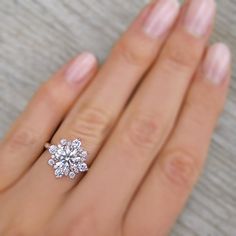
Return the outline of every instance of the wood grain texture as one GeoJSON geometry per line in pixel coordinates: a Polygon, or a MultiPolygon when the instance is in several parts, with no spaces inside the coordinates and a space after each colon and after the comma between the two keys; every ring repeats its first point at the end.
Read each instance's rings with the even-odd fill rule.
{"type": "MultiPolygon", "coordinates": [[[[0,0],[0,137],[4,134],[10,124],[23,109],[25,105],[39,85],[49,77],[57,68],[79,52],[85,50],[91,50],[103,61],[113,43],[141,8],[148,1],[142,0],[62,0],[0,0]]],[[[214,135],[206,168],[183,213],[179,218],[171,234],[173,236],[236,236],[236,230],[236,67],[235,67],[228,101],[223,115],[220,120],[218,127],[214,135]]],[[[234,55],[236,55],[236,0],[218,0],[218,6],[219,10],[215,32],[212,41],[225,41],[230,44],[234,55]]]]}

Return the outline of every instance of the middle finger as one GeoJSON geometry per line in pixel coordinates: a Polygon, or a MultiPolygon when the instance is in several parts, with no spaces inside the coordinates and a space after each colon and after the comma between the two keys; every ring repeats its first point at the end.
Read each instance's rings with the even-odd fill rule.
{"type": "MultiPolygon", "coordinates": [[[[139,185],[157,154],[168,137],[173,127],[191,80],[202,57],[207,41],[215,10],[215,5],[213,0],[191,0],[178,24],[165,46],[158,60],[129,105],[116,128],[111,137],[99,154],[90,171],[79,185],[73,192],[60,213],[56,218],[60,225],[53,225],[59,230],[54,235],[60,235],[67,232],[73,235],[81,229],[89,229],[90,220],[96,219],[96,224],[101,232],[108,227],[107,222],[111,225],[117,226],[117,221],[121,220],[139,185]],[[62,221],[62,215],[71,215],[66,221],[62,221]],[[78,201],[84,205],[74,204],[78,201]],[[69,224],[73,221],[73,225],[69,224]]],[[[106,235],[102,233],[99,235],[106,235]]]]}

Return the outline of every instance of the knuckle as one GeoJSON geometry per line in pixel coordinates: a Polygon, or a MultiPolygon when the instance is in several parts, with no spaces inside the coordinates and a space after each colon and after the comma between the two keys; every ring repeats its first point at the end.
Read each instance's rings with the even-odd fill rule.
{"type": "Polygon", "coordinates": [[[192,186],[194,184],[197,174],[198,173],[200,169],[200,165],[197,160],[199,159],[193,154],[192,153],[182,149],[178,149],[170,152],[165,155],[162,168],[163,170],[164,175],[168,181],[170,183],[175,186],[189,190],[192,186]]]}
{"type": "Polygon", "coordinates": [[[199,127],[201,130],[203,126],[204,127],[205,127],[206,121],[203,117],[203,116],[198,114],[202,114],[205,116],[204,117],[208,117],[214,119],[219,116],[222,111],[222,107],[224,106],[220,106],[215,100],[210,98],[206,100],[206,96],[199,94],[199,97],[195,98],[191,98],[186,100],[185,106],[188,111],[189,109],[189,119],[191,123],[195,126],[199,127]]]}
{"type": "MultiPolygon", "coordinates": [[[[142,66],[145,65],[150,62],[150,61],[153,57],[154,51],[150,46],[150,48],[147,46],[140,47],[140,41],[138,45],[136,42],[130,40],[124,39],[118,43],[115,48],[116,54],[126,63],[130,65],[138,66],[142,66]]],[[[143,45],[145,44],[146,46],[145,42],[143,45]]]]}
{"type": "Polygon", "coordinates": [[[44,100],[45,100],[45,99],[49,101],[53,104],[55,101],[55,97],[53,91],[53,89],[51,89],[51,85],[50,87],[49,82],[46,82],[46,83],[42,85],[40,91],[39,89],[38,94],[39,98],[40,98],[44,100]]]}
{"type": "Polygon", "coordinates": [[[155,230],[153,230],[153,227],[147,222],[140,222],[137,225],[135,221],[135,225],[131,224],[129,225],[127,224],[123,230],[123,232],[122,236],[131,236],[129,235],[141,236],[145,235],[152,236],[163,235],[161,234],[157,234],[158,230],[157,228],[158,226],[155,227],[155,230]]]}
{"type": "Polygon", "coordinates": [[[127,126],[127,130],[125,133],[125,140],[127,140],[129,144],[136,146],[140,148],[148,149],[154,147],[157,139],[161,130],[162,125],[160,123],[162,123],[160,118],[156,117],[157,116],[139,114],[134,116],[135,118],[128,122],[127,126]],[[159,120],[159,124],[158,123],[159,120]]]}
{"type": "Polygon", "coordinates": [[[185,48],[177,47],[171,47],[168,51],[166,57],[166,64],[175,71],[178,70],[187,70],[191,68],[195,67],[196,64],[198,60],[198,55],[192,50],[186,50],[185,48]]]}
{"type": "Polygon", "coordinates": [[[47,83],[43,84],[39,90],[36,95],[37,101],[39,103],[41,103],[46,105],[51,108],[50,109],[49,111],[53,112],[51,113],[56,113],[60,112],[62,106],[61,106],[62,104],[59,105],[60,101],[59,99],[60,97],[58,94],[57,89],[53,89],[51,81],[49,82],[45,82],[47,83]]]}
{"type": "Polygon", "coordinates": [[[94,141],[103,139],[103,138],[107,133],[110,130],[112,122],[112,119],[110,115],[107,111],[99,108],[92,107],[84,109],[81,113],[80,111],[79,116],[74,119],[73,122],[71,130],[72,130],[73,134],[82,138],[84,137],[87,139],[93,139],[94,141]]]}
{"type": "Polygon", "coordinates": [[[7,230],[5,234],[3,235],[10,236],[28,236],[31,234],[25,229],[22,228],[24,227],[17,225],[10,225],[12,226],[8,229],[7,230]]]}
{"type": "Polygon", "coordinates": [[[88,209],[80,211],[80,213],[69,223],[65,233],[64,235],[71,236],[77,236],[79,231],[81,235],[92,236],[97,235],[101,235],[99,233],[98,216],[97,218],[94,209],[89,208],[89,212],[88,209]],[[93,227],[90,226],[92,225],[93,227]]]}
{"type": "Polygon", "coordinates": [[[34,134],[34,132],[29,129],[25,128],[26,129],[20,128],[19,129],[13,132],[7,139],[7,146],[14,150],[16,150],[20,148],[24,148],[30,145],[33,145],[37,143],[37,138],[34,134]]]}
{"type": "Polygon", "coordinates": [[[209,93],[209,89],[198,94],[200,95],[197,102],[195,103],[199,106],[198,110],[202,109],[205,114],[213,114],[214,116],[216,115],[220,115],[220,114],[224,108],[224,101],[221,96],[217,96],[219,95],[209,93]]]}

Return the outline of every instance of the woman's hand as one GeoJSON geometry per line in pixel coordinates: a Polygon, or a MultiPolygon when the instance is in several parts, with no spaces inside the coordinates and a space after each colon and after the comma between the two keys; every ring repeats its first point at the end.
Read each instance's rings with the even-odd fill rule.
{"type": "Polygon", "coordinates": [[[88,53],[83,53],[66,65],[47,82],[42,87],[36,94],[28,106],[1,143],[0,156],[0,234],[10,236],[25,235],[74,236],[78,235],[89,236],[162,236],[167,234],[184,205],[203,166],[210,140],[211,135],[224,102],[230,78],[230,53],[227,47],[220,43],[206,49],[213,24],[215,9],[214,0],[189,0],[181,9],[176,0],[158,0],[146,7],[134,23],[114,47],[107,61],[95,75],[97,69],[95,57],[88,53]],[[88,163],[91,169],[84,175],[80,174],[74,180],[64,177],[60,179],[56,178],[52,169],[47,163],[50,157],[49,151],[43,149],[45,143],[49,141],[57,145],[63,137],[69,140],[81,138],[84,147],[88,150],[89,156],[88,163]]]}

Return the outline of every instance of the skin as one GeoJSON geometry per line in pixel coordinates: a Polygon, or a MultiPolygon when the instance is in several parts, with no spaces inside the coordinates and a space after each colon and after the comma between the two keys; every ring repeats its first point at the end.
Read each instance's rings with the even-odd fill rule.
{"type": "Polygon", "coordinates": [[[74,59],[66,65],[41,87],[22,114],[2,141],[0,151],[0,234],[10,236],[32,235],[69,236],[81,235],[92,236],[116,236],[167,235],[184,205],[203,167],[212,133],[219,115],[223,107],[230,79],[230,65],[228,65],[224,81],[217,85],[208,81],[202,69],[207,52],[208,42],[212,27],[213,19],[207,32],[202,37],[195,37],[183,28],[183,19],[188,2],[182,8],[169,30],[158,39],[149,37],[141,29],[142,24],[154,3],[149,4],[115,45],[105,64],[99,70],[96,63],[79,83],[73,84],[66,82],[66,72],[73,63],[74,59]],[[57,180],[47,163],[49,153],[42,148],[49,139],[53,143],[58,143],[61,138],[74,139],[80,137],[89,153],[89,172],[72,181],[65,178],[57,180]]]}

